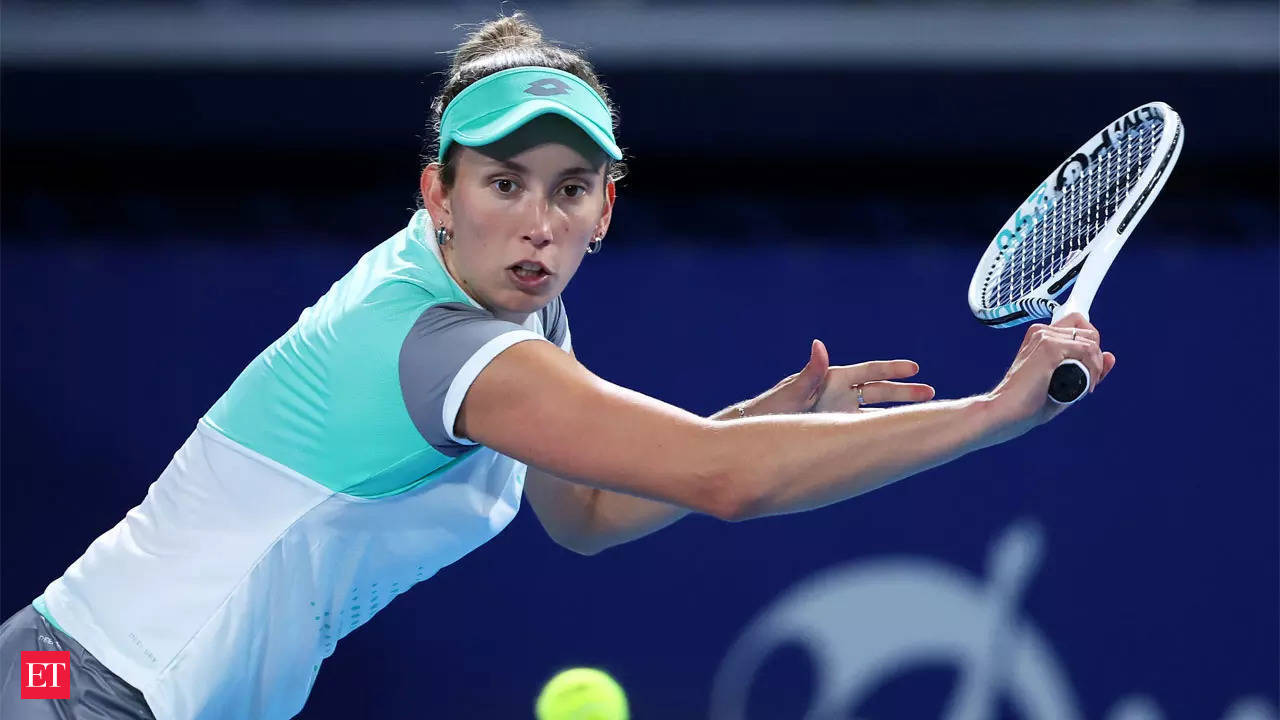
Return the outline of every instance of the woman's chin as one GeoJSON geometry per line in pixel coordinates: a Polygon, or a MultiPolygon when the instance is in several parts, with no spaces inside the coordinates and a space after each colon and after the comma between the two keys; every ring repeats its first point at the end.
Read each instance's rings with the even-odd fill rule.
{"type": "Polygon", "coordinates": [[[522,317],[540,310],[555,296],[540,296],[517,291],[504,294],[499,303],[496,303],[493,309],[497,316],[522,317]]]}

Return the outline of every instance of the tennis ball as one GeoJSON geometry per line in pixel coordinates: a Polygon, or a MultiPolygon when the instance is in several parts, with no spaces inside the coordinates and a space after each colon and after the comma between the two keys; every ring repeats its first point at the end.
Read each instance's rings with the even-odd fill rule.
{"type": "Polygon", "coordinates": [[[559,673],[550,680],[542,690],[536,702],[535,709],[537,720],[628,720],[629,712],[625,693],[619,684],[605,672],[592,668],[572,668],[559,673]]]}

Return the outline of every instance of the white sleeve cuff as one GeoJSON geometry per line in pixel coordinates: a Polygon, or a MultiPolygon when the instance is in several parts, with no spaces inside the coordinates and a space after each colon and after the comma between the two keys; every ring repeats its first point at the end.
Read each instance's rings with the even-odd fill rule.
{"type": "Polygon", "coordinates": [[[541,335],[527,330],[514,330],[493,338],[480,347],[464,364],[453,378],[447,391],[443,405],[443,420],[445,432],[452,441],[467,445],[477,445],[473,441],[455,436],[454,425],[462,402],[470,386],[479,374],[496,356],[509,347],[519,342],[527,340],[545,340],[541,335]]]}

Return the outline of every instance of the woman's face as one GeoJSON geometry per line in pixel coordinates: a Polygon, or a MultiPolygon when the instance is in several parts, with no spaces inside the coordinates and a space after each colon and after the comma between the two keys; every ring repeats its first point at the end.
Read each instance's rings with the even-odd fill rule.
{"type": "Polygon", "coordinates": [[[497,317],[520,322],[559,295],[579,267],[590,240],[607,232],[615,196],[614,184],[605,178],[607,155],[584,133],[564,117],[541,115],[497,143],[475,148],[457,145],[451,150],[456,174],[453,188],[446,191],[439,176],[439,164],[433,163],[424,170],[421,181],[425,205],[437,227],[445,226],[453,238],[441,248],[447,269],[463,289],[497,317]]]}

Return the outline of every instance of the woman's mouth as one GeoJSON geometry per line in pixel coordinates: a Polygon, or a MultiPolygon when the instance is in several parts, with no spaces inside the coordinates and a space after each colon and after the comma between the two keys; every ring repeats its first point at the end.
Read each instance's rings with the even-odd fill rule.
{"type": "Polygon", "coordinates": [[[552,274],[540,263],[533,261],[523,261],[508,268],[508,272],[518,286],[530,288],[536,287],[548,282],[552,274]]]}

